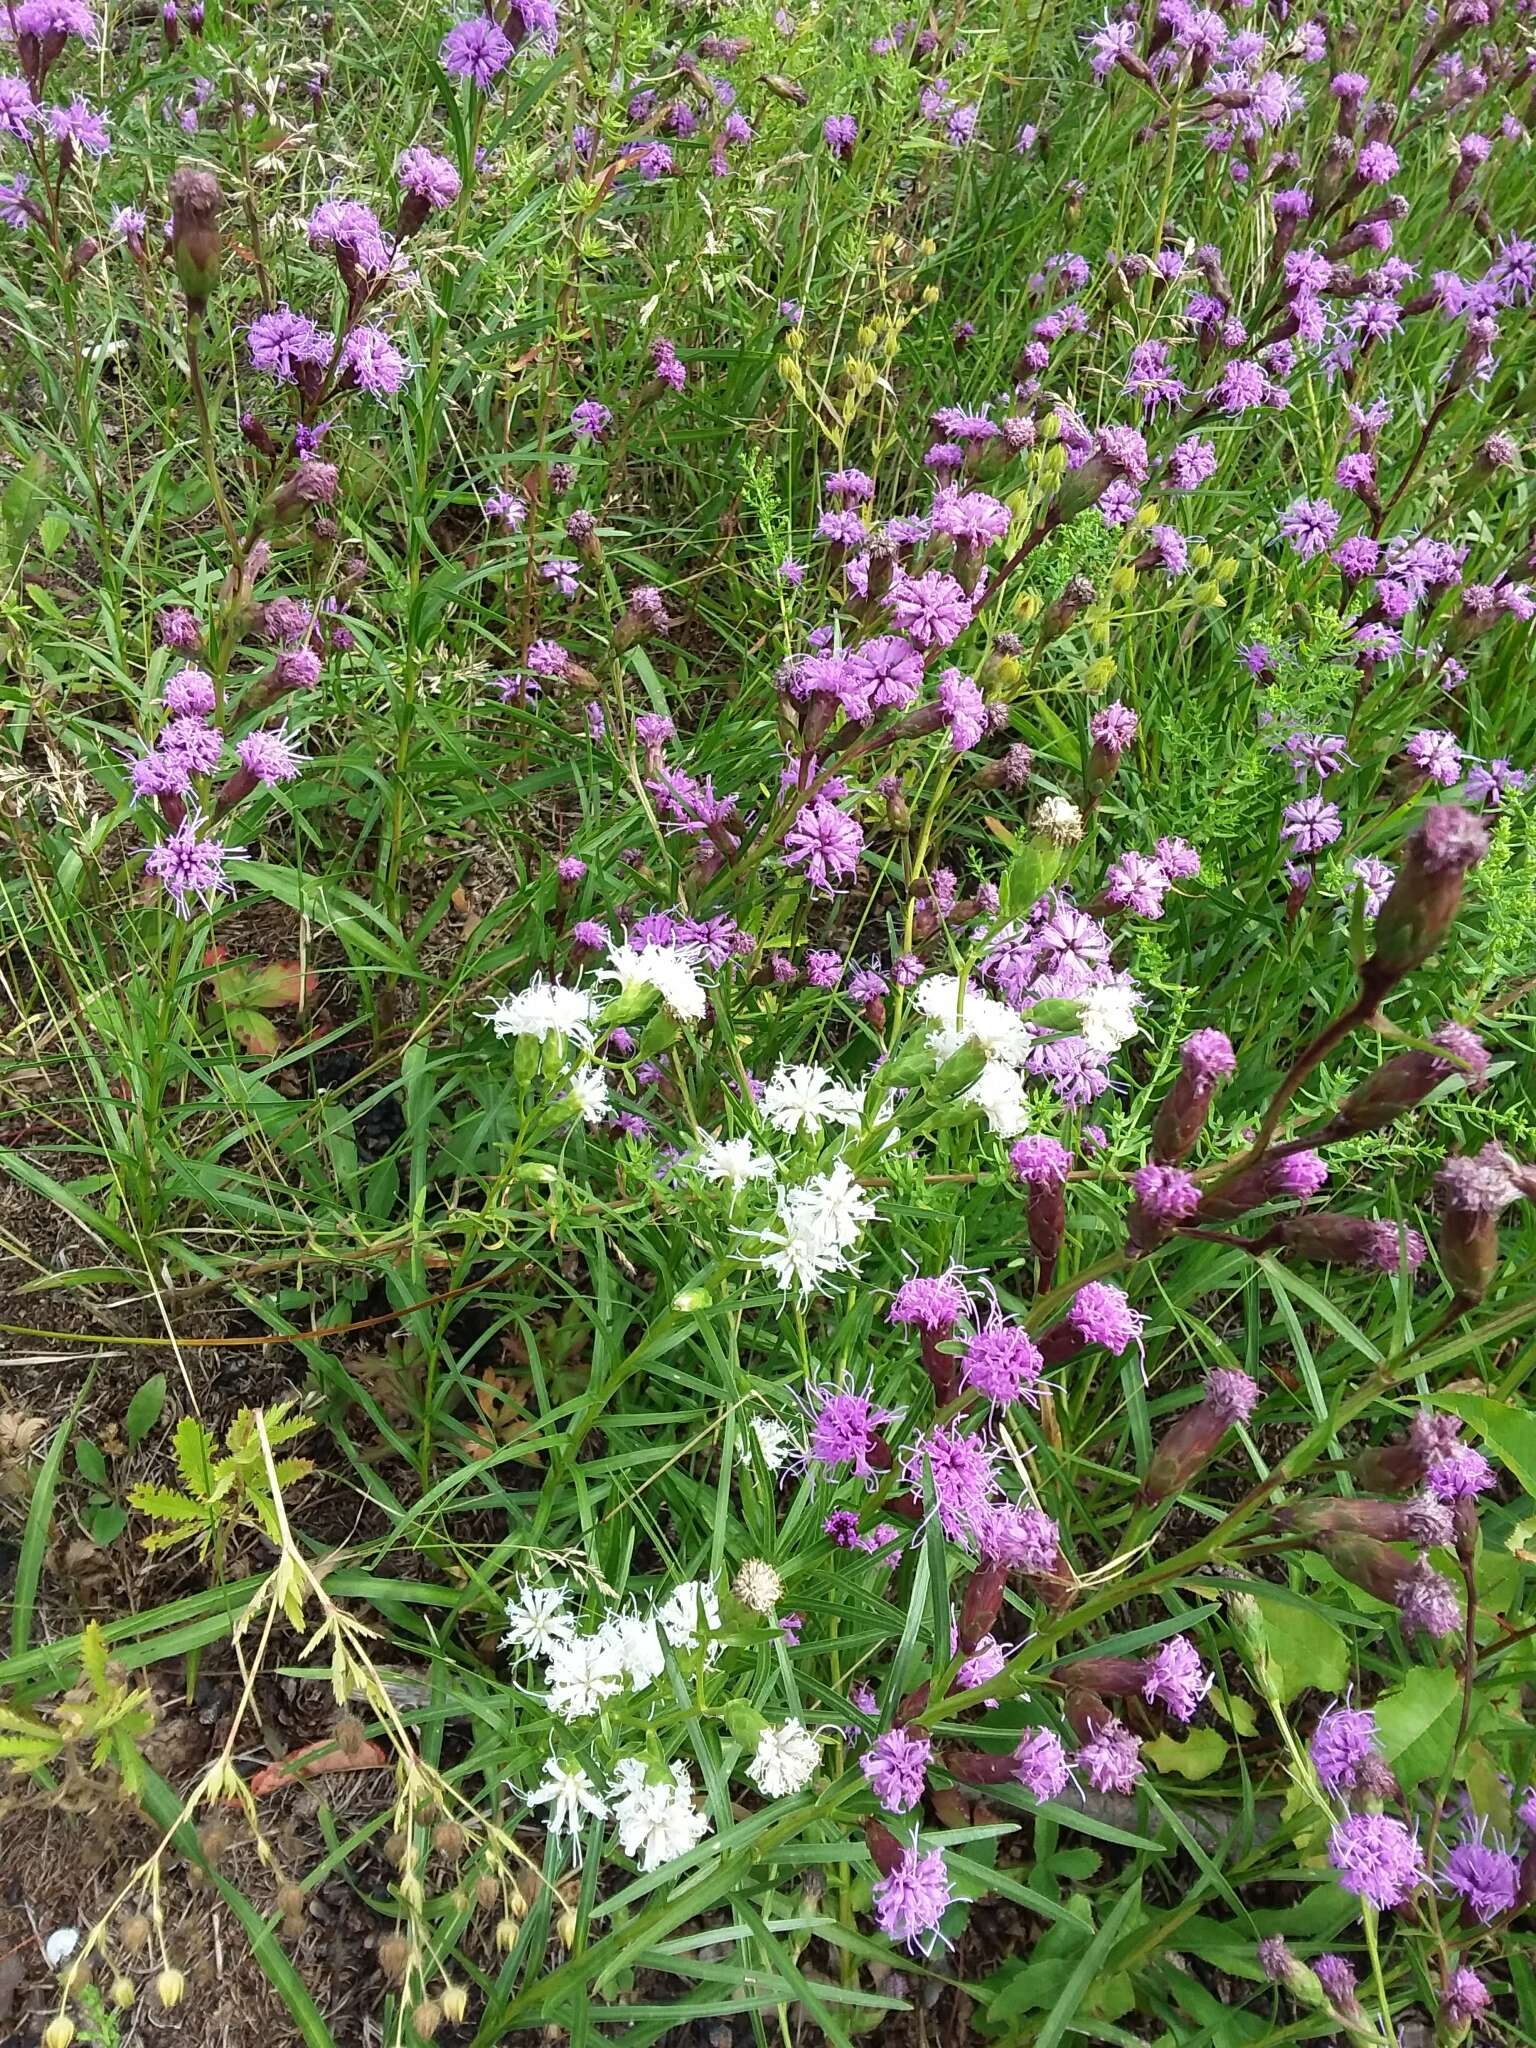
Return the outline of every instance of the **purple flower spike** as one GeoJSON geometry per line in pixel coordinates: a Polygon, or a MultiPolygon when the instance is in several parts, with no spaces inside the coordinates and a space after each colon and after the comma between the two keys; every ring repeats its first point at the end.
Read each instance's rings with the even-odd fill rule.
{"type": "Polygon", "coordinates": [[[931,1740],[925,1735],[913,1735],[901,1728],[892,1728],[881,1735],[861,1759],[861,1767],[877,1800],[885,1811],[896,1814],[905,1813],[918,1805],[925,1792],[927,1767],[931,1756],[931,1740]]]}

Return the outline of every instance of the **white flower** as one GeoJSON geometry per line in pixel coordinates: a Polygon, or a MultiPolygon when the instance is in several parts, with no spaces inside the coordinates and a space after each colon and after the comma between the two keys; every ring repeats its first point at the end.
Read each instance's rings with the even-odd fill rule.
{"type": "Polygon", "coordinates": [[[554,1587],[539,1587],[522,1582],[505,1604],[508,1628],[502,1640],[502,1648],[518,1648],[526,1655],[544,1658],[568,1641],[574,1633],[574,1622],[568,1611],[566,1593],[554,1587]]]}
{"type": "Polygon", "coordinates": [[[855,1266],[852,1255],[863,1225],[878,1214],[874,1203],[863,1192],[844,1161],[838,1160],[827,1172],[813,1176],[800,1186],[780,1189],[777,1222],[760,1233],[761,1259],[782,1289],[796,1288],[803,1296],[817,1291],[829,1277],[855,1266]]]}
{"type": "Polygon", "coordinates": [[[573,1842],[575,1864],[579,1868],[582,1860],[582,1813],[601,1819],[607,1818],[609,1808],[584,1768],[551,1755],[544,1766],[543,1783],[523,1796],[529,1806],[548,1805],[551,1809],[547,1821],[549,1834],[569,1834],[573,1842]]]}
{"type": "Polygon", "coordinates": [[[798,1720],[789,1720],[779,1728],[765,1727],[760,1735],[754,1755],[745,1773],[764,1796],[770,1799],[791,1796],[802,1790],[814,1774],[819,1762],[819,1744],[815,1736],[798,1720]]]}
{"type": "Polygon", "coordinates": [[[704,1581],[689,1581],[679,1584],[656,1612],[656,1620],[674,1649],[690,1651],[697,1645],[702,1630],[710,1632],[718,1631],[720,1620],[719,1601],[713,1587],[704,1581]]]}
{"type": "Polygon", "coordinates": [[[608,967],[601,971],[598,979],[615,981],[622,997],[643,989],[654,990],[669,1013],[683,1022],[698,1022],[705,1014],[707,991],[695,968],[700,949],[690,946],[670,947],[647,944],[637,949],[622,943],[610,949],[608,967]]]}
{"type": "Polygon", "coordinates": [[[610,1097],[603,1074],[597,1066],[588,1064],[577,1068],[570,1076],[567,1099],[579,1113],[583,1121],[589,1125],[600,1124],[610,1111],[610,1097]]]}
{"type": "Polygon", "coordinates": [[[651,1872],[691,1851],[710,1830],[709,1817],[694,1808],[692,1779],[685,1764],[673,1764],[670,1779],[655,1783],[646,1777],[644,1763],[628,1758],[615,1767],[615,1786],[624,1788],[613,1809],[622,1849],[638,1861],[642,1872],[651,1872]]]}
{"type": "Polygon", "coordinates": [[[758,1104],[759,1111],[771,1125],[791,1136],[802,1129],[819,1136],[824,1123],[831,1122],[851,1127],[858,1123],[862,1114],[862,1098],[822,1067],[811,1064],[786,1065],[781,1062],[764,1088],[758,1104]]]}
{"type": "Polygon", "coordinates": [[[487,1015],[497,1038],[526,1037],[542,1040],[551,1032],[562,1038],[569,1038],[585,1050],[591,1047],[594,1007],[591,992],[535,977],[526,989],[506,994],[487,1015]]]}
{"type": "MultiPolygon", "coordinates": [[[[794,1431],[775,1417],[753,1417],[750,1427],[764,1466],[772,1474],[783,1469],[800,1446],[794,1431]]],[[[744,1436],[738,1443],[737,1457],[742,1464],[751,1462],[751,1440],[744,1436]]]]}
{"type": "Polygon", "coordinates": [[[1135,1006],[1141,999],[1130,984],[1111,983],[1090,988],[1080,998],[1081,1007],[1078,1032],[1092,1050],[1103,1055],[1111,1054],[1139,1033],[1140,1028],[1135,1019],[1135,1006]]]}
{"type": "Polygon", "coordinates": [[[706,1181],[727,1183],[732,1189],[738,1189],[749,1181],[773,1178],[777,1169],[772,1158],[755,1150],[749,1138],[741,1137],[725,1140],[706,1133],[700,1141],[698,1154],[694,1162],[695,1169],[706,1181]]]}
{"type": "Polygon", "coordinates": [[[974,1104],[982,1110],[992,1131],[1004,1138],[1013,1138],[1024,1130],[1027,1121],[1023,1083],[1018,1073],[1000,1058],[989,1058],[980,1076],[964,1093],[960,1100],[974,1104]]]}
{"type": "Polygon", "coordinates": [[[633,1687],[643,1689],[653,1683],[665,1671],[665,1660],[659,1628],[654,1617],[644,1616],[636,1612],[623,1612],[607,1619],[598,1631],[608,1655],[633,1687]]]}
{"type": "Polygon", "coordinates": [[[968,1043],[974,1043],[991,1058],[999,1059],[1014,1067],[1022,1066],[1032,1046],[1032,1034],[1022,1018],[1006,1004],[950,974],[926,975],[914,991],[914,1003],[921,1014],[933,1020],[937,1027],[930,1035],[927,1043],[940,1063],[968,1043]]]}
{"type": "Polygon", "coordinates": [[[622,1690],[625,1674],[614,1653],[613,1645],[600,1633],[576,1637],[555,1646],[548,1655],[545,1668],[546,1693],[545,1700],[549,1709],[563,1720],[573,1721],[594,1713],[607,1700],[622,1690]]]}

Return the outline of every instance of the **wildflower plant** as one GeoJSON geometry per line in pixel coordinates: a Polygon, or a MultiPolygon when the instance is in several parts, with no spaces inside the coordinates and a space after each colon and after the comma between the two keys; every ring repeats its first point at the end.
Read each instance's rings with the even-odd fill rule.
{"type": "MultiPolygon", "coordinates": [[[[987,2036],[1331,2029],[1362,2040],[1530,2024],[1518,1945],[1536,1898],[1536,1748],[1529,1737],[1532,1288],[1530,514],[1526,16],[1516,8],[1236,15],[1170,1],[1108,15],[595,12],[527,0],[400,20],[349,5],[301,24],[196,4],[114,30],[73,0],[0,4],[0,212],[9,266],[3,456],[4,1162],[27,1223],[2,1329],[73,1370],[27,1503],[0,1739],[32,1798],[130,1796],[151,1838],[101,1892],[84,1959],[183,2003],[165,1895],[177,1857],[211,1867],[301,2035],[327,2039],[326,1994],[302,1973],[309,1880],[265,1817],[296,1777],[380,1773],[314,1848],[314,1872],[388,1851],[371,2021],[390,2041],[733,2020],[851,2042],[934,1982],[959,1984],[987,2036]],[[91,1346],[235,1357],[258,1383],[217,1419],[190,1400],[127,1501],[125,1606],[78,1636],[47,1612],[43,1565],[91,1346]],[[239,1676],[232,1726],[173,1784],[141,1752],[161,1695],[141,1675],[222,1644],[239,1676]],[[238,1767],[261,1685],[281,1666],[328,1729],[269,1779],[238,1767]],[[215,1820],[254,1851],[226,1875],[209,1840],[215,1820]]],[[[85,1973],[57,1985],[50,2048],[106,2009],[85,1973]]]]}

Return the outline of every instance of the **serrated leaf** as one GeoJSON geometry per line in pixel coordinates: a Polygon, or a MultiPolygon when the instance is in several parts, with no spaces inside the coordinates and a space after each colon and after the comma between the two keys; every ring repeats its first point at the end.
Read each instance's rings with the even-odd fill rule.
{"type": "Polygon", "coordinates": [[[106,1641],[99,1624],[92,1620],[82,1633],[80,1653],[82,1672],[98,1696],[106,1694],[110,1690],[107,1670],[108,1654],[106,1641]]]}
{"type": "Polygon", "coordinates": [[[212,1496],[215,1484],[214,1469],[214,1445],[212,1436],[195,1417],[185,1416],[177,1422],[173,1440],[178,1466],[188,1487],[194,1494],[206,1499],[212,1496]]]}
{"type": "Polygon", "coordinates": [[[1143,1746],[1142,1754],[1159,1772],[1177,1774],[1192,1782],[1203,1780],[1221,1768],[1229,1749],[1228,1741],[1213,1728],[1201,1728],[1180,1739],[1166,1733],[1143,1746]]]}
{"type": "Polygon", "coordinates": [[[211,1519],[207,1502],[196,1500],[175,1489],[162,1485],[146,1483],[131,1488],[127,1497],[129,1505],[137,1511],[164,1521],[206,1523],[211,1519]]]}

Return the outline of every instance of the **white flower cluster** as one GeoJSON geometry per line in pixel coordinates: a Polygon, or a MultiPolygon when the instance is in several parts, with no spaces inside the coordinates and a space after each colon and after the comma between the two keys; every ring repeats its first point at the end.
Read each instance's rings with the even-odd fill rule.
{"type": "Polygon", "coordinates": [[[703,1581],[685,1581],[647,1615],[633,1609],[609,1616],[593,1631],[580,1634],[564,1594],[555,1588],[522,1585],[506,1604],[508,1626],[502,1646],[544,1662],[545,1705],[567,1723],[583,1719],[625,1690],[642,1690],[654,1683],[665,1671],[663,1639],[680,1653],[692,1652],[703,1641],[709,1662],[718,1655],[718,1646],[709,1640],[720,1626],[719,1601],[714,1589],[703,1581]]]}
{"type": "MultiPolygon", "coordinates": [[[[710,1817],[696,1805],[695,1785],[687,1765],[679,1760],[664,1769],[637,1757],[622,1758],[615,1764],[606,1794],[583,1765],[553,1754],[546,1762],[540,1784],[523,1796],[530,1807],[546,1806],[549,1833],[572,1838],[574,1863],[581,1862],[581,1837],[586,1817],[615,1820],[621,1849],[647,1874],[691,1852],[711,1830],[710,1817]]],[[[805,1788],[819,1764],[819,1740],[798,1720],[790,1720],[778,1727],[764,1726],[744,1773],[765,1798],[791,1797],[805,1788]]]]}
{"type": "MultiPolygon", "coordinates": [[[[498,1038],[528,1039],[543,1044],[552,1037],[563,1054],[567,1040],[587,1055],[592,1051],[594,1026],[601,1022],[603,1007],[593,991],[535,977],[525,989],[503,996],[486,1016],[498,1038]]],[[[639,996],[654,994],[668,1013],[679,1021],[696,1023],[704,1017],[708,992],[697,970],[699,948],[619,945],[612,947],[597,980],[616,983],[615,1003],[621,1010],[639,996]]],[[[612,1101],[601,1066],[589,1059],[575,1063],[569,1070],[566,1099],[576,1115],[589,1125],[600,1124],[612,1114],[612,1101]]]]}
{"type": "Polygon", "coordinates": [[[950,974],[932,974],[917,984],[913,997],[916,1009],[935,1023],[927,1042],[938,1063],[971,1044],[986,1056],[983,1071],[960,1098],[977,1106],[994,1132],[1005,1139],[1017,1136],[1027,1126],[1022,1069],[1035,1041],[1024,1019],[1006,1004],[950,974]]]}
{"type": "Polygon", "coordinates": [[[817,1137],[828,1122],[850,1128],[859,1124],[863,1107],[861,1095],[837,1080],[827,1069],[813,1064],[785,1064],[781,1062],[764,1086],[758,1102],[759,1112],[770,1125],[790,1136],[803,1131],[817,1137]]]}
{"type": "Polygon", "coordinates": [[[877,1206],[860,1186],[845,1161],[837,1159],[831,1167],[798,1185],[779,1189],[776,1221],[759,1233],[761,1260],[784,1291],[796,1289],[803,1298],[820,1289],[830,1277],[857,1267],[856,1248],[864,1225],[878,1216],[877,1206]]]}

